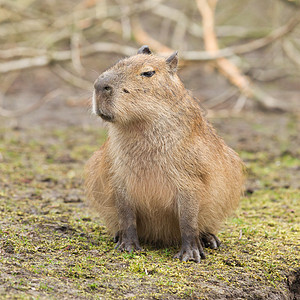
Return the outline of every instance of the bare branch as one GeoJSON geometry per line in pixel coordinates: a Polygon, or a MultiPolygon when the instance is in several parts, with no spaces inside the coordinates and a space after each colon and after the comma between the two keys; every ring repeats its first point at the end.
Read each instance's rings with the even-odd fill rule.
{"type": "Polygon", "coordinates": [[[78,32],[74,32],[72,35],[71,40],[71,57],[72,63],[74,68],[79,74],[83,72],[83,67],[81,62],[80,53],[80,35],[78,32]]]}
{"type": "MultiPolygon", "coordinates": [[[[186,29],[188,33],[196,37],[203,38],[203,30],[201,25],[193,21],[181,11],[173,7],[168,6],[163,4],[159,4],[151,10],[156,15],[161,17],[172,21],[176,23],[180,20],[187,24],[186,29]]],[[[260,28],[259,30],[244,28],[244,27],[225,25],[216,27],[216,35],[219,37],[233,37],[246,38],[256,36],[256,37],[263,36],[268,35],[266,34],[270,31],[265,28],[260,28]]]]}
{"type": "MultiPolygon", "coordinates": [[[[40,67],[48,65],[52,62],[65,61],[71,60],[72,54],[70,50],[64,51],[57,51],[50,53],[47,55],[43,55],[31,58],[26,58],[0,63],[0,73],[7,73],[12,71],[21,70],[27,69],[35,67],[40,67]]],[[[122,54],[126,56],[133,55],[136,51],[136,49],[128,46],[123,46],[118,44],[110,43],[97,43],[81,48],[81,57],[101,52],[122,54]]]]}
{"type": "Polygon", "coordinates": [[[300,67],[300,52],[296,49],[292,43],[292,42],[287,39],[285,39],[283,43],[283,48],[285,53],[289,59],[299,67],[300,67]]]}
{"type": "Polygon", "coordinates": [[[20,72],[16,72],[8,74],[5,77],[4,75],[2,79],[1,77],[1,83],[0,94],[1,94],[5,95],[7,91],[8,91],[12,84],[13,84],[20,74],[20,72]]]}
{"type": "Polygon", "coordinates": [[[170,20],[177,23],[179,19],[180,20],[187,25],[187,31],[191,34],[198,37],[202,37],[203,35],[202,27],[198,24],[194,22],[193,22],[182,12],[172,7],[167,6],[162,4],[158,5],[152,9],[152,12],[158,16],[169,19],[170,20]]]}
{"type": "Polygon", "coordinates": [[[233,110],[235,113],[239,113],[242,110],[246,103],[247,99],[247,97],[245,95],[241,94],[239,98],[237,100],[233,108],[233,110]]]}
{"type": "Polygon", "coordinates": [[[47,94],[42,98],[38,101],[32,105],[28,107],[21,109],[13,111],[5,109],[1,107],[0,108],[0,116],[8,118],[14,118],[22,116],[40,108],[42,105],[56,97],[60,94],[60,89],[56,89],[47,94]]]}
{"type": "Polygon", "coordinates": [[[183,53],[184,59],[189,60],[200,60],[198,61],[207,60],[212,60],[217,59],[223,57],[227,57],[231,56],[235,54],[243,54],[251,52],[257,50],[266,46],[292,32],[295,27],[300,23],[300,15],[296,15],[295,17],[291,19],[288,23],[279,28],[278,28],[273,31],[268,35],[266,37],[262,38],[243,44],[216,50],[212,53],[205,51],[191,51],[183,53]]]}
{"type": "Polygon", "coordinates": [[[27,19],[17,22],[1,23],[0,32],[0,38],[4,38],[9,36],[22,34],[30,32],[30,33],[38,31],[42,31],[46,29],[47,25],[47,21],[45,20],[38,19],[32,20],[25,20],[27,19]]]}
{"type": "Polygon", "coordinates": [[[215,107],[220,104],[225,102],[231,98],[239,93],[238,89],[231,87],[215,97],[204,101],[205,107],[209,108],[210,109],[215,107]]]}
{"type": "MultiPolygon", "coordinates": [[[[182,59],[188,61],[207,61],[239,54],[250,52],[266,46],[276,40],[281,38],[293,30],[300,22],[300,15],[297,15],[283,26],[271,32],[268,36],[240,45],[230,47],[219,50],[218,48],[214,51],[184,51],[181,55],[182,59]]],[[[46,54],[44,49],[22,48],[8,49],[10,50],[0,50],[0,57],[7,58],[26,53],[29,56],[33,56],[33,58],[27,58],[0,63],[0,73],[5,73],[17,70],[21,70],[36,67],[47,66],[50,62],[61,61],[66,61],[71,59],[72,55],[71,51],[55,51],[46,54]]],[[[97,43],[80,48],[80,54],[82,57],[101,52],[116,53],[129,56],[135,53],[135,49],[134,48],[113,43],[97,43]]],[[[133,18],[133,32],[137,41],[141,44],[151,44],[153,49],[160,53],[171,52],[172,50],[151,37],[143,30],[137,18],[133,18]]]]}
{"type": "Polygon", "coordinates": [[[40,49],[25,47],[19,47],[17,48],[8,49],[4,50],[0,50],[0,58],[3,59],[8,59],[16,57],[23,57],[21,56],[33,57],[43,55],[47,53],[47,50],[45,49],[40,49]]]}
{"type": "Polygon", "coordinates": [[[130,8],[129,3],[125,4],[127,3],[123,0],[117,0],[117,2],[119,5],[122,12],[121,20],[122,34],[123,39],[127,41],[130,39],[131,35],[131,27],[129,15],[130,11],[130,8]]]}
{"type": "Polygon", "coordinates": [[[172,49],[161,43],[149,35],[142,27],[139,20],[138,16],[135,16],[131,18],[132,27],[132,31],[135,38],[138,43],[142,45],[145,44],[151,45],[151,47],[154,51],[162,53],[169,52],[173,51],[172,50],[172,49]]]}
{"type": "Polygon", "coordinates": [[[184,43],[184,39],[187,29],[187,27],[186,18],[182,18],[177,20],[177,23],[175,27],[171,43],[172,48],[179,49],[179,50],[183,49],[184,43]]]}
{"type": "Polygon", "coordinates": [[[7,73],[12,71],[28,69],[29,68],[45,66],[51,62],[50,58],[45,55],[41,56],[39,56],[31,58],[27,58],[5,62],[0,64],[0,73],[7,73]]]}
{"type": "MultiPolygon", "coordinates": [[[[254,99],[263,106],[268,108],[275,109],[279,109],[279,102],[275,99],[265,93],[257,87],[254,87],[252,82],[239,70],[237,66],[227,59],[223,57],[217,58],[214,62],[220,73],[239,89],[242,94],[246,96],[254,99]]],[[[214,13],[217,2],[217,0],[196,0],[197,5],[200,12],[202,16],[204,39],[205,46],[207,51],[214,54],[219,50],[216,36],[214,28],[214,13]]],[[[300,18],[297,18],[297,22],[300,21],[300,18]]],[[[295,21],[294,20],[293,25],[294,25],[295,21]]]]}
{"type": "Polygon", "coordinates": [[[80,78],[74,75],[65,69],[60,65],[57,64],[52,68],[51,69],[53,72],[65,81],[70,84],[81,89],[91,91],[92,89],[92,83],[83,79],[80,78]]]}
{"type": "Polygon", "coordinates": [[[270,33],[270,34],[263,38],[252,41],[243,45],[239,45],[234,47],[230,47],[232,48],[234,53],[236,54],[240,54],[253,51],[264,47],[273,42],[283,37],[289,33],[293,31],[293,30],[300,22],[300,14],[296,14],[294,17],[289,20],[286,24],[281,27],[276,29],[270,33]]]}
{"type": "MultiPolygon", "coordinates": [[[[88,20],[86,19],[92,20],[99,19],[103,20],[109,18],[122,18],[123,13],[120,9],[120,5],[108,6],[107,7],[105,3],[101,4],[96,10],[95,7],[75,11],[74,14],[67,13],[67,14],[59,18],[51,25],[55,28],[63,28],[73,23],[75,17],[76,20],[88,20]]],[[[130,6],[130,10],[127,12],[128,16],[129,16],[153,9],[156,6],[164,0],[153,0],[151,1],[144,1],[140,3],[135,3],[130,6]]]]}

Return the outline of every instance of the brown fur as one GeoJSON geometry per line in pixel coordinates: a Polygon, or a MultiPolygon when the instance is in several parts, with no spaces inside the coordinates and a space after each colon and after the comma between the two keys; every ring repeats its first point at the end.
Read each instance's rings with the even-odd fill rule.
{"type": "Polygon", "coordinates": [[[198,104],[184,87],[176,73],[176,62],[169,63],[163,58],[154,55],[138,54],[121,61],[99,77],[98,82],[107,82],[113,89],[112,95],[105,96],[100,92],[94,94],[96,110],[113,117],[113,121],[108,123],[109,138],[101,148],[90,159],[85,168],[87,198],[90,204],[100,215],[112,235],[123,229],[120,223],[120,205],[124,203],[133,210],[138,238],[147,242],[160,243],[167,245],[180,243],[185,230],[201,235],[207,233],[216,234],[222,222],[237,206],[242,192],[244,179],[242,163],[236,152],[229,148],[205,119],[198,104]],[[155,74],[150,79],[140,75],[148,70],[155,70],[155,74]],[[126,200],[120,204],[119,200],[119,195],[126,200]],[[198,225],[193,227],[190,222],[198,225]]]}

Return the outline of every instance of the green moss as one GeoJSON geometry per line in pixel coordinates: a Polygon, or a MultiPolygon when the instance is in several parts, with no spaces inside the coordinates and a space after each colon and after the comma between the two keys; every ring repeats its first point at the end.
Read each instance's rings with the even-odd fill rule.
{"type": "Polygon", "coordinates": [[[105,138],[105,133],[94,130],[64,129],[44,133],[38,130],[25,133],[10,131],[1,132],[0,149],[4,161],[0,165],[1,176],[0,181],[0,217],[1,221],[0,240],[0,270],[2,277],[0,295],[20,299],[57,299],[67,297],[71,299],[82,297],[94,299],[101,298],[174,298],[185,299],[193,298],[210,299],[225,289],[229,295],[232,291],[243,291],[247,286],[268,291],[272,289],[278,291],[285,290],[286,275],[299,263],[299,190],[276,185],[276,178],[283,177],[288,181],[288,170],[299,165],[299,159],[289,154],[270,159],[267,152],[241,152],[242,157],[246,160],[250,181],[256,179],[258,188],[243,198],[240,207],[226,223],[219,235],[223,243],[219,250],[206,250],[207,258],[197,265],[191,262],[183,263],[171,258],[179,250],[175,248],[158,249],[149,245],[143,245],[144,250],[139,253],[121,253],[113,249],[114,245],[105,228],[97,218],[89,213],[83,202],[82,185],[82,173],[83,165],[92,152],[96,150],[105,138]],[[77,198],[69,200],[69,194],[76,194],[77,198]]]}

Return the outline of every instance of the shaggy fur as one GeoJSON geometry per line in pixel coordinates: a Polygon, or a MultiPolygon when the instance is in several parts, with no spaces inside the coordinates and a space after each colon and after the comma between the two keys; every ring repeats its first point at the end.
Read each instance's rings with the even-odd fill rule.
{"type": "Polygon", "coordinates": [[[223,220],[237,207],[243,188],[244,177],[242,163],[236,152],[229,148],[205,119],[198,104],[185,88],[176,73],[177,56],[170,61],[151,54],[138,54],[121,61],[101,75],[96,83],[105,81],[113,90],[108,96],[95,92],[93,102],[94,111],[114,118],[108,125],[109,140],[88,160],[85,171],[87,197],[91,207],[98,212],[113,236],[120,230],[118,200],[119,196],[125,198],[135,213],[138,238],[146,242],[168,245],[181,243],[183,228],[180,224],[180,216],[184,213],[184,221],[196,224],[196,233],[200,236],[207,233],[216,234],[223,220]],[[156,72],[151,78],[140,75],[151,70],[156,72]]]}

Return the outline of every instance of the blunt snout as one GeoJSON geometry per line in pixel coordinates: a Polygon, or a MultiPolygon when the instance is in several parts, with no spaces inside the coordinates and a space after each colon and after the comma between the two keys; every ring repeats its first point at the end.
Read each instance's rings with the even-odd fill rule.
{"type": "Polygon", "coordinates": [[[113,88],[113,77],[108,74],[101,74],[94,83],[93,107],[93,111],[96,115],[100,116],[103,120],[111,122],[115,121],[114,120],[114,115],[111,109],[111,105],[113,96],[114,89],[113,88]]]}
{"type": "Polygon", "coordinates": [[[101,77],[101,76],[95,81],[94,86],[94,88],[96,93],[101,94],[105,96],[109,96],[112,95],[113,91],[113,88],[111,82],[111,78],[109,77],[101,77]]]}

